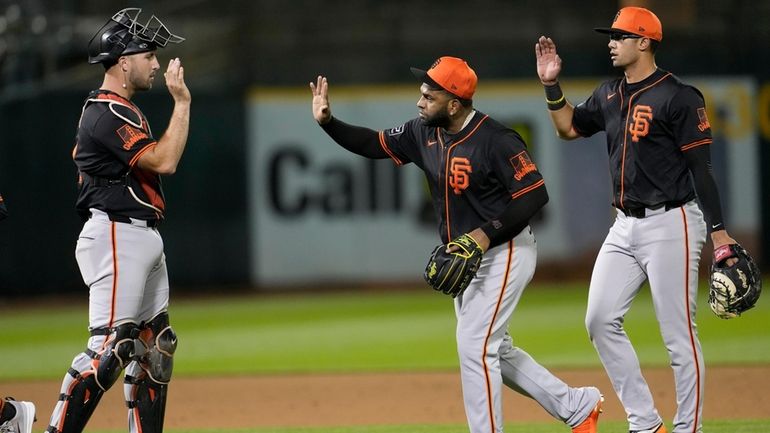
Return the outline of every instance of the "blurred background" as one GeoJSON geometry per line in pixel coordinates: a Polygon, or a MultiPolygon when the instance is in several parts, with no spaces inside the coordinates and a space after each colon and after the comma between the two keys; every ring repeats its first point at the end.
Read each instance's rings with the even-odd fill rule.
{"type": "MultiPolygon", "coordinates": [[[[103,68],[87,64],[87,41],[112,14],[125,7],[142,7],[145,20],[154,14],[186,42],[158,51],[162,66],[172,57],[181,57],[193,99],[190,139],[178,172],[164,181],[169,210],[162,231],[171,278],[176,292],[255,290],[259,291],[418,284],[427,254],[439,240],[421,173],[413,167],[395,168],[391,162],[359,159],[335,145],[312,121],[307,83],[321,73],[329,77],[333,113],[345,121],[380,129],[396,126],[416,115],[417,88],[408,66],[428,67],[438,56],[451,55],[465,58],[481,78],[474,106],[523,133],[545,178],[552,199],[534,223],[540,254],[536,279],[587,279],[596,253],[613,218],[604,136],[565,144],[552,132],[535,69],[533,45],[541,33],[554,37],[564,64],[562,80],[568,98],[579,103],[601,81],[618,75],[609,62],[606,37],[590,29],[609,25],[618,7],[634,4],[651,8],[663,21],[664,39],[657,56],[658,65],[694,84],[704,93],[714,136],[712,156],[730,233],[753,253],[767,269],[770,219],[767,195],[770,177],[763,169],[770,161],[770,2],[726,1],[550,1],[519,0],[371,1],[169,0],[165,2],[93,0],[0,0],[0,189],[11,215],[0,224],[0,298],[27,297],[85,291],[73,255],[81,223],[74,211],[76,173],[70,155],[82,103],[88,91],[101,85],[103,68]]],[[[159,75],[153,90],[135,97],[159,138],[167,124],[173,104],[159,75]]]]}

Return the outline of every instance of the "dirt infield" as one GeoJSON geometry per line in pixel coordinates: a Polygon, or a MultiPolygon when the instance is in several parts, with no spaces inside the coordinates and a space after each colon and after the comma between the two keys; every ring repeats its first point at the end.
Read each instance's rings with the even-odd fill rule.
{"type": "MultiPolygon", "coordinates": [[[[172,383],[166,421],[167,428],[240,428],[278,426],[338,426],[388,424],[463,423],[465,419],[461,399],[459,377],[455,372],[438,373],[379,373],[232,377],[214,378],[178,378],[172,383]]],[[[707,370],[706,395],[704,419],[733,419],[766,418],[770,415],[770,366],[749,366],[745,367],[712,367],[707,370]]],[[[61,384],[52,382],[7,383],[0,383],[1,393],[36,402],[39,412],[35,430],[45,428],[61,384]]],[[[603,371],[591,370],[558,370],[557,375],[572,385],[596,384],[605,394],[604,419],[625,420],[625,415],[603,371]]],[[[89,424],[93,429],[124,428],[126,415],[120,381],[105,397],[89,424]]],[[[669,369],[645,369],[645,375],[654,393],[660,414],[670,423],[675,407],[672,376],[669,369]]],[[[532,401],[506,389],[504,399],[505,421],[546,421],[552,419],[532,401]]]]}

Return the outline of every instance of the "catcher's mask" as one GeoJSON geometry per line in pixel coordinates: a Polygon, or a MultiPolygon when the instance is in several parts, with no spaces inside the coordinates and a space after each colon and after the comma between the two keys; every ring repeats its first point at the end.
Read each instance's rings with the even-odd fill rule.
{"type": "Polygon", "coordinates": [[[106,67],[116,63],[118,58],[124,55],[153,51],[159,47],[164,47],[169,43],[180,43],[186,39],[171,33],[165,25],[153,14],[145,25],[138,22],[138,17],[141,12],[141,8],[127,8],[121,10],[112,16],[91,39],[88,44],[89,64],[103,63],[106,67]]]}

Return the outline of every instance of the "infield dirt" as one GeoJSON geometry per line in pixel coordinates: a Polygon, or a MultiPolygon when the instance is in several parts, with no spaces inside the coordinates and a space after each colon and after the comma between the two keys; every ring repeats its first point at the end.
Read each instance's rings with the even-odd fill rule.
{"type": "MultiPolygon", "coordinates": [[[[441,424],[465,422],[458,372],[432,373],[386,373],[278,375],[192,378],[186,377],[175,378],[171,385],[165,427],[178,429],[275,427],[284,426],[340,426],[390,424],[441,424]]],[[[706,374],[704,419],[736,419],[767,418],[770,414],[770,366],[708,367],[706,374]]],[[[35,431],[45,429],[60,388],[60,382],[0,382],[1,394],[35,402],[38,409],[35,431]]],[[[603,370],[553,370],[557,375],[572,386],[596,385],[605,395],[603,419],[624,420],[625,414],[603,370]]],[[[89,424],[90,429],[120,429],[126,427],[126,415],[121,380],[106,395],[89,424]]],[[[670,426],[675,409],[675,399],[671,369],[666,368],[647,369],[643,372],[654,394],[659,411],[670,426]]],[[[503,396],[505,422],[554,420],[533,401],[507,389],[503,396]]]]}

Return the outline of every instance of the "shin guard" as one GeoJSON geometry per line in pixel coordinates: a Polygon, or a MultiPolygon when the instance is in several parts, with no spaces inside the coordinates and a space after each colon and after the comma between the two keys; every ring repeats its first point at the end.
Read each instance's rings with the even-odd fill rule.
{"type": "Polygon", "coordinates": [[[161,433],[163,429],[168,386],[173,368],[173,355],[176,349],[177,339],[175,334],[169,323],[168,314],[164,312],[159,315],[143,326],[139,339],[144,343],[146,350],[140,357],[127,368],[124,389],[128,410],[129,433],[161,433]]]}
{"type": "Polygon", "coordinates": [[[104,328],[92,330],[87,350],[75,357],[71,366],[64,378],[59,398],[52,414],[47,433],[78,433],[82,432],[104,393],[114,384],[121,372],[134,357],[135,349],[134,339],[140,334],[136,324],[125,324],[112,329],[104,328]]]}

